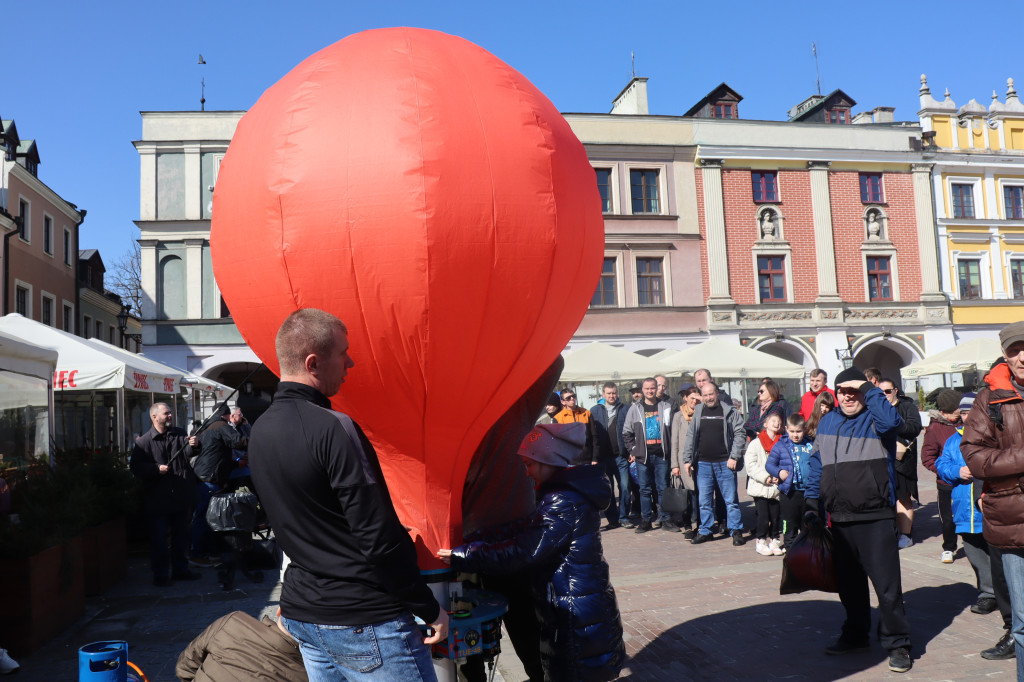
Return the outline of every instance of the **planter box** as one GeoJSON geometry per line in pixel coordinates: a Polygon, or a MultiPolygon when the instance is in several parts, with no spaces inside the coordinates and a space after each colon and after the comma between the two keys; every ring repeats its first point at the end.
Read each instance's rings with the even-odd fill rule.
{"type": "Polygon", "coordinates": [[[84,592],[86,596],[95,596],[101,594],[120,581],[126,573],[127,561],[126,521],[123,516],[86,529],[82,533],[82,551],[84,582],[84,592]]]}
{"type": "Polygon", "coordinates": [[[0,619],[0,642],[17,655],[30,653],[71,625],[84,613],[84,600],[81,537],[66,542],[25,558],[0,560],[0,585],[4,586],[4,617],[0,619]]]}

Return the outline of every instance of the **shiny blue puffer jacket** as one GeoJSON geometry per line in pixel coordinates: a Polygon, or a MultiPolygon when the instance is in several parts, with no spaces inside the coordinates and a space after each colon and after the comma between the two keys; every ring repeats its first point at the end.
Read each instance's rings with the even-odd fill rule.
{"type": "Polygon", "coordinates": [[[610,583],[608,564],[604,561],[600,533],[600,511],[607,507],[612,498],[610,485],[599,466],[588,465],[561,470],[537,489],[541,497],[537,510],[527,523],[496,529],[487,541],[477,541],[452,550],[452,567],[459,571],[504,574],[531,569],[534,600],[540,628],[540,652],[546,680],[595,682],[616,679],[625,662],[622,627],[614,591],[610,583]]]}

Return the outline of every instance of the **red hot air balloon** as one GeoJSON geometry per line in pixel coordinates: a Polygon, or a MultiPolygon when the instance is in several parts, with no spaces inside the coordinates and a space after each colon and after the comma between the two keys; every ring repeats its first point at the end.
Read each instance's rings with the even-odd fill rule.
{"type": "Polygon", "coordinates": [[[594,173],[583,147],[552,103],[519,73],[483,49],[463,39],[430,30],[396,27],[354,34],[309,57],[266,92],[240,122],[221,166],[215,192],[211,239],[216,278],[238,328],[251,348],[276,372],[274,337],[285,316],[301,307],[331,311],[347,324],[354,366],[333,405],[359,422],[377,449],[399,515],[418,543],[421,569],[441,567],[433,553],[461,541],[461,495],[467,468],[485,432],[561,352],[583,317],[599,277],[604,242],[603,219],[594,173]]]}

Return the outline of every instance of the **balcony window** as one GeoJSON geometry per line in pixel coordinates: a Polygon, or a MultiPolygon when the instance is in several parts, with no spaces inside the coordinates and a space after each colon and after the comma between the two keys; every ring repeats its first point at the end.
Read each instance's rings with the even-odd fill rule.
{"type": "Polygon", "coordinates": [[[658,170],[630,170],[632,214],[656,214],[660,212],[659,201],[658,170]]]}

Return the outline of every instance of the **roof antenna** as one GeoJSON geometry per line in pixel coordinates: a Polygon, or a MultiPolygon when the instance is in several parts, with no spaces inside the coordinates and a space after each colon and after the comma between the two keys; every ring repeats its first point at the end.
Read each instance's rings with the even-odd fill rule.
{"type": "Polygon", "coordinates": [[[631,51],[632,76],[632,78],[636,78],[635,61],[635,52],[631,51]]]}
{"type": "MultiPolygon", "coordinates": [[[[205,111],[205,79],[204,76],[201,80],[201,111],[205,111]]],[[[206,65],[206,62],[201,53],[199,54],[198,63],[200,65],[206,65]]]]}
{"type": "Polygon", "coordinates": [[[816,43],[812,41],[812,53],[814,57],[815,61],[816,75],[817,94],[821,96],[820,78],[820,74],[817,49],[816,43]]]}

